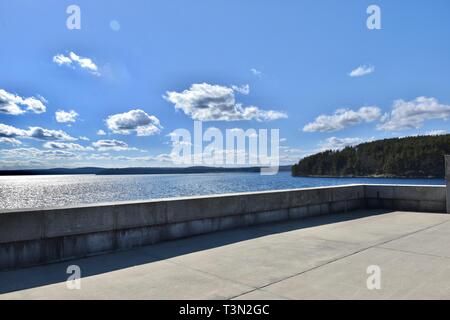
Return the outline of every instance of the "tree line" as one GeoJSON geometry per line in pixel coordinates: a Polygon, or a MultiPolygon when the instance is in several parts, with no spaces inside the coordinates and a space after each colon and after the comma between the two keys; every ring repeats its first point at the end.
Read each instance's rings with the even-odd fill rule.
{"type": "Polygon", "coordinates": [[[356,177],[370,176],[391,177],[422,178],[443,178],[445,174],[445,164],[444,155],[450,155],[450,134],[445,135],[421,136],[387,139],[364,143],[337,151],[330,150],[306,157],[302,159],[292,167],[292,176],[322,176],[345,177],[351,176],[356,177]]]}

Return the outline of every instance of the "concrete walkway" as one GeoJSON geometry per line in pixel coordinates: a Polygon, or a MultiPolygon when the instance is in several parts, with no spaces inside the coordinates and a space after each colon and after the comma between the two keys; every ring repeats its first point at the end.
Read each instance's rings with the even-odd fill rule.
{"type": "Polygon", "coordinates": [[[379,299],[450,299],[450,215],[423,213],[368,211],[348,213],[215,233],[122,252],[44,266],[0,273],[0,299],[379,299]],[[80,290],[69,290],[66,286],[66,270],[69,265],[80,265],[82,276],[80,290]],[[366,281],[369,276],[366,271],[371,264],[381,268],[381,290],[367,290],[366,281]]]}

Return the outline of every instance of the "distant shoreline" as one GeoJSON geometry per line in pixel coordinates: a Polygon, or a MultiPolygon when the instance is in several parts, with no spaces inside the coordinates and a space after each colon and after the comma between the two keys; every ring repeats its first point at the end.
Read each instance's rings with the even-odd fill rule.
{"type": "MultiPolygon", "coordinates": [[[[63,168],[16,170],[0,170],[0,176],[13,176],[36,175],[87,175],[91,174],[98,175],[141,175],[164,174],[179,174],[224,173],[253,173],[260,172],[261,167],[242,167],[236,168],[214,167],[202,167],[185,167],[181,168],[167,167],[154,167],[142,168],[138,167],[124,168],[99,168],[95,167],[75,168],[63,168]]],[[[291,165],[279,166],[279,171],[291,171],[291,165]]]]}

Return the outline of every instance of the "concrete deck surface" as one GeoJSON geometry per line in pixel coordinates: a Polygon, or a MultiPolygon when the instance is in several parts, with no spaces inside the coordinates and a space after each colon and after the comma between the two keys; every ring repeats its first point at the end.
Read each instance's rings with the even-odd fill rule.
{"type": "Polygon", "coordinates": [[[160,244],[127,251],[66,262],[12,271],[0,272],[0,299],[450,299],[450,214],[374,211],[364,210],[345,214],[339,214],[220,232],[160,244]],[[66,270],[69,265],[78,265],[82,269],[81,290],[69,290],[66,286],[66,270]],[[381,290],[367,290],[366,281],[369,276],[366,272],[369,265],[378,265],[381,270],[381,290]]]}

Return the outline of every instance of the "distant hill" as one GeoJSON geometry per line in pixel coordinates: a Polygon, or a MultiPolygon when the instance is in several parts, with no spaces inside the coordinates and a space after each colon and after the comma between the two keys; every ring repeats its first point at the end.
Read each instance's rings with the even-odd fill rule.
{"type": "Polygon", "coordinates": [[[297,176],[322,176],[345,177],[351,176],[358,177],[370,176],[416,178],[443,178],[445,174],[444,161],[444,155],[450,154],[450,134],[433,136],[422,136],[388,139],[365,143],[352,147],[348,147],[340,151],[326,151],[305,158],[292,167],[292,175],[297,176]]]}
{"type": "Polygon", "coordinates": [[[181,174],[204,173],[212,173],[235,172],[259,172],[260,168],[259,167],[239,168],[231,168],[209,167],[204,167],[198,166],[200,167],[177,168],[163,167],[145,167],[141,168],[137,167],[127,168],[105,169],[97,173],[97,175],[119,175],[152,174],[181,174]]]}
{"type": "MultiPolygon", "coordinates": [[[[241,167],[235,168],[213,167],[196,166],[196,167],[179,168],[163,167],[148,167],[140,168],[136,167],[130,168],[105,169],[97,173],[97,175],[111,175],[144,174],[183,174],[206,173],[221,173],[244,172],[260,172],[260,167],[241,167]]],[[[291,166],[280,166],[279,171],[291,171],[291,166]]]]}
{"type": "Polygon", "coordinates": [[[91,167],[87,167],[83,168],[63,168],[41,169],[34,169],[12,170],[0,170],[0,176],[7,176],[28,175],[63,175],[86,174],[96,174],[101,171],[106,169],[103,168],[91,167]]]}
{"type": "MultiPolygon", "coordinates": [[[[182,174],[205,173],[221,173],[244,172],[259,172],[261,167],[244,167],[234,168],[212,167],[198,166],[196,167],[187,167],[183,168],[169,167],[146,167],[140,168],[136,167],[124,168],[99,168],[95,167],[77,168],[64,168],[42,169],[16,170],[0,170],[0,176],[29,175],[62,175],[89,174],[104,175],[151,174],[182,174]]],[[[280,166],[279,171],[291,171],[291,166],[280,166]]]]}

